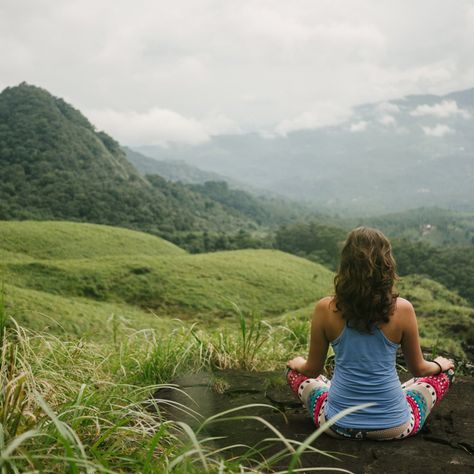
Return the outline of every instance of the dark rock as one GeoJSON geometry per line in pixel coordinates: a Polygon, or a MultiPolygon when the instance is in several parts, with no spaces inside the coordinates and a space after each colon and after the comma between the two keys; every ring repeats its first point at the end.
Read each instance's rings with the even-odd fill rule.
{"type": "MultiPolygon", "coordinates": [[[[168,418],[186,422],[203,436],[224,437],[213,441],[219,447],[240,444],[257,449],[267,458],[279,452],[283,447],[282,442],[267,442],[266,438],[276,438],[275,434],[256,417],[271,423],[285,438],[302,442],[315,431],[310,417],[287,388],[282,372],[261,372],[221,371],[223,372],[194,374],[177,379],[175,383],[182,391],[171,388],[158,390],[155,399],[168,418]],[[218,413],[249,404],[253,406],[226,415],[226,420],[212,422],[200,430],[203,420],[218,413]],[[169,405],[169,403],[180,404],[191,409],[200,415],[187,413],[178,405],[169,405]],[[227,419],[244,415],[246,419],[227,419]]],[[[303,467],[316,466],[345,469],[355,473],[461,473],[474,472],[474,432],[472,395],[474,391],[474,379],[467,377],[458,377],[447,396],[433,411],[422,430],[417,436],[403,440],[379,442],[369,441],[337,440],[323,435],[312,443],[313,448],[329,453],[332,457],[317,452],[305,453],[302,458],[303,467]]],[[[273,464],[271,469],[286,469],[290,460],[286,457],[273,464]]],[[[247,448],[233,448],[228,454],[242,454],[247,448]]],[[[401,380],[409,378],[405,373],[401,380]]]]}

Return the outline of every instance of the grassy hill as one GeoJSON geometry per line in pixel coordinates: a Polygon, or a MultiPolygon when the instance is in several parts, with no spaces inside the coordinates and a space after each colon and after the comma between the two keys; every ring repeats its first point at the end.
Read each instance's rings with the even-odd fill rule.
{"type": "Polygon", "coordinates": [[[17,257],[26,256],[41,259],[64,259],[91,258],[104,256],[145,255],[178,255],[185,254],[185,251],[169,242],[149,234],[116,227],[63,221],[0,221],[0,250],[12,254],[22,254],[17,257]]]}
{"type": "Polygon", "coordinates": [[[120,302],[182,317],[194,316],[206,313],[221,315],[231,314],[234,303],[244,310],[252,310],[265,314],[276,314],[308,303],[328,292],[331,284],[332,273],[320,265],[278,251],[262,250],[240,251],[166,257],[156,257],[140,255],[83,259],[57,260],[11,261],[2,263],[0,267],[15,286],[37,290],[67,297],[86,297],[99,301],[120,302]]]}
{"type": "Polygon", "coordinates": [[[103,342],[110,342],[117,337],[121,337],[126,334],[145,329],[152,329],[168,334],[175,324],[170,318],[162,318],[151,312],[126,304],[103,302],[98,302],[89,298],[71,297],[66,297],[27,288],[20,288],[6,283],[3,288],[7,313],[14,318],[17,323],[32,330],[51,333],[61,337],[67,340],[79,338],[103,342]]]}
{"type": "Polygon", "coordinates": [[[326,294],[331,289],[332,273],[322,266],[282,252],[269,250],[251,250],[192,255],[157,237],[133,231],[97,225],[62,222],[0,222],[0,271],[4,282],[8,283],[7,293],[13,304],[21,302],[16,308],[25,322],[28,309],[34,313],[34,326],[38,327],[38,318],[50,326],[50,318],[60,319],[53,327],[59,328],[60,324],[75,328],[73,332],[77,334],[82,325],[87,332],[112,314],[123,314],[126,319],[148,322],[155,319],[150,312],[168,316],[186,318],[220,318],[234,314],[234,305],[245,311],[252,311],[265,315],[277,314],[300,307],[326,294]],[[79,314],[74,319],[74,310],[79,314]]]}
{"type": "MultiPolygon", "coordinates": [[[[191,255],[156,237],[110,227],[64,222],[0,222],[0,278],[4,283],[0,298],[0,336],[2,340],[0,375],[5,394],[0,403],[3,415],[4,443],[14,454],[8,458],[6,466],[13,472],[80,472],[92,469],[98,472],[170,472],[169,465],[174,462],[173,472],[202,472],[182,460],[194,459],[195,446],[188,443],[191,427],[170,425],[150,410],[150,401],[160,384],[172,382],[180,374],[219,369],[263,370],[281,368],[290,357],[306,352],[310,316],[316,299],[330,292],[333,273],[320,265],[279,251],[249,250],[191,255]],[[13,317],[22,327],[3,323],[9,316],[13,317]],[[243,318],[232,309],[234,303],[243,310],[243,318]],[[265,318],[264,322],[250,316],[251,312],[265,318]]],[[[463,357],[463,344],[468,341],[474,313],[464,300],[441,285],[422,277],[410,276],[400,286],[401,294],[412,300],[418,312],[422,342],[437,351],[445,348],[463,357]]],[[[233,458],[231,467],[225,472],[241,472],[240,463],[248,464],[248,458],[233,458]]],[[[212,446],[204,454],[208,458],[221,456],[212,446]]],[[[217,374],[215,385],[216,392],[223,386],[217,374]]],[[[205,443],[198,437],[199,451],[205,443]]],[[[224,465],[217,459],[215,467],[224,465]]]]}
{"type": "MultiPolygon", "coordinates": [[[[246,312],[253,312],[278,324],[283,323],[302,338],[307,337],[307,325],[315,300],[331,292],[333,273],[319,264],[276,250],[245,250],[192,255],[159,238],[138,232],[104,226],[65,222],[0,222],[0,271],[6,284],[7,300],[20,322],[37,329],[47,327],[54,332],[96,336],[111,332],[116,325],[138,329],[148,327],[169,328],[171,318],[198,320],[211,327],[224,326],[235,320],[235,306],[246,312]]],[[[408,276],[400,284],[400,294],[412,301],[419,315],[421,336],[425,345],[440,347],[461,354],[472,342],[473,335],[469,332],[474,316],[474,312],[466,301],[440,284],[423,277],[408,276]]]]}

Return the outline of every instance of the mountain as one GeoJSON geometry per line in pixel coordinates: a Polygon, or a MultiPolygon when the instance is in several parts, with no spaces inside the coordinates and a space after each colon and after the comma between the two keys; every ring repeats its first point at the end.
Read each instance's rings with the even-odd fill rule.
{"type": "Polygon", "coordinates": [[[174,144],[166,148],[145,146],[136,149],[160,160],[182,160],[191,165],[201,167],[260,188],[318,205],[322,209],[338,212],[369,214],[397,211],[424,206],[437,206],[464,211],[474,211],[474,88],[441,96],[431,95],[414,95],[386,102],[364,104],[354,108],[351,119],[336,126],[290,132],[286,135],[264,136],[256,133],[213,137],[209,142],[195,146],[174,144]]]}
{"type": "Polygon", "coordinates": [[[176,232],[219,230],[236,232],[242,229],[255,228],[257,224],[251,216],[247,216],[233,207],[227,207],[179,183],[172,183],[157,175],[145,178],[128,162],[122,149],[115,140],[103,132],[97,131],[91,123],[75,108],[41,88],[22,83],[18,86],[5,89],[0,96],[0,219],[69,220],[83,221],[138,229],[172,238],[176,232]]]}
{"type": "Polygon", "coordinates": [[[170,181],[192,184],[202,184],[209,181],[228,182],[228,183],[233,181],[219,174],[202,170],[194,166],[188,165],[185,161],[165,160],[158,160],[144,155],[127,147],[122,147],[125,153],[128,161],[143,175],[157,174],[170,181]]]}

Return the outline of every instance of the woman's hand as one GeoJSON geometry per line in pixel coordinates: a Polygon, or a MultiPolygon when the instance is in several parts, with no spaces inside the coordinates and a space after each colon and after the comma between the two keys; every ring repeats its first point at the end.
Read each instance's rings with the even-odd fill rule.
{"type": "Polygon", "coordinates": [[[434,359],[435,363],[436,362],[441,366],[442,370],[442,372],[446,371],[450,369],[454,369],[454,362],[450,359],[445,358],[440,356],[439,356],[434,359]]]}
{"type": "Polygon", "coordinates": [[[287,367],[291,369],[301,373],[304,371],[306,364],[306,359],[300,356],[298,356],[287,362],[287,367]]]}

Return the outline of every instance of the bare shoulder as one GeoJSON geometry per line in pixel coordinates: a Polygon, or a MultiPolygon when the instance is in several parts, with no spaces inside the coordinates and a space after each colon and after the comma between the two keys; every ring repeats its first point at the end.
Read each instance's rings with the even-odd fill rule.
{"type": "Polygon", "coordinates": [[[412,303],[404,298],[398,297],[396,302],[396,306],[395,310],[398,312],[409,313],[413,313],[414,309],[412,303]]]}
{"type": "Polygon", "coordinates": [[[329,314],[330,310],[334,310],[333,297],[331,296],[327,296],[322,298],[316,303],[315,309],[315,313],[317,312],[321,314],[329,314]]]}
{"type": "Polygon", "coordinates": [[[408,328],[412,326],[416,325],[416,318],[415,311],[411,302],[403,298],[398,297],[396,303],[395,311],[392,318],[396,326],[404,331],[408,328]]]}
{"type": "Polygon", "coordinates": [[[329,342],[334,340],[341,333],[345,323],[336,307],[333,296],[326,296],[317,302],[313,318],[313,323],[318,327],[320,327],[326,341],[329,342]]]}

